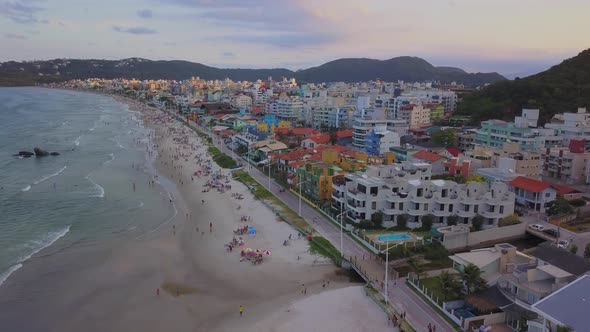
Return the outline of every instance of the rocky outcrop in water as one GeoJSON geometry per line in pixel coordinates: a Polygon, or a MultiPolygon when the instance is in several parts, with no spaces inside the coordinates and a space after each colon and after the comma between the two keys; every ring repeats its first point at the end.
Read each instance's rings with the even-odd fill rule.
{"type": "Polygon", "coordinates": [[[61,154],[57,152],[51,152],[50,155],[53,156],[58,156],[61,154]]]}
{"type": "Polygon", "coordinates": [[[26,151],[20,151],[16,154],[12,156],[15,156],[27,158],[28,158],[32,156],[36,154],[34,152],[26,151]]]}
{"type": "Polygon", "coordinates": [[[42,149],[35,146],[34,151],[36,157],[41,157],[48,156],[50,155],[48,151],[42,149]]]}

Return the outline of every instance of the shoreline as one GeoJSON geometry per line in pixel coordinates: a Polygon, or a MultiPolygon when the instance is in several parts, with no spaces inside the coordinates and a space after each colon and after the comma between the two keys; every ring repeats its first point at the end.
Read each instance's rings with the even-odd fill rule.
{"type": "MultiPolygon", "coordinates": [[[[213,172],[220,171],[224,177],[230,171],[217,166],[207,152],[207,146],[198,135],[164,111],[149,107],[141,102],[120,96],[69,89],[62,90],[93,93],[112,99],[127,106],[129,112],[138,112],[143,126],[150,129],[146,151],[146,165],[153,168],[154,189],[169,192],[170,204],[174,204],[177,214],[136,238],[116,239],[88,247],[69,248],[58,254],[31,260],[15,275],[19,282],[15,289],[0,289],[0,296],[5,296],[5,304],[16,303],[22,311],[11,306],[12,312],[0,312],[0,320],[13,330],[42,331],[125,331],[134,330],[157,331],[169,330],[172,325],[177,331],[224,331],[238,329],[242,331],[274,331],[274,323],[259,325],[302,301],[317,302],[316,296],[360,285],[349,281],[329,259],[310,254],[307,239],[297,237],[297,231],[285,222],[277,220],[273,212],[260,201],[256,200],[245,185],[228,177],[230,189],[219,192],[212,187],[207,193],[203,191],[213,172]],[[272,251],[260,265],[241,260],[239,249],[229,253],[225,246],[234,236],[234,230],[246,226],[254,226],[256,235],[244,235],[245,247],[272,251]],[[50,291],[45,290],[39,299],[38,278],[52,285],[50,291]],[[23,305],[22,294],[37,300],[23,305]],[[244,318],[237,315],[240,304],[245,308],[244,318]],[[204,171],[209,165],[211,160],[211,174],[205,176],[204,171]],[[290,235],[292,239],[287,247],[282,244],[290,235]],[[78,268],[73,270],[67,262],[75,262],[78,268]],[[241,221],[242,217],[250,217],[248,222],[241,221]]],[[[349,294],[336,296],[337,302],[348,301],[349,294]]],[[[382,311],[375,305],[370,310],[382,311]]],[[[355,319],[362,323],[363,316],[355,319]]],[[[310,320],[304,316],[299,319],[310,320]]]]}

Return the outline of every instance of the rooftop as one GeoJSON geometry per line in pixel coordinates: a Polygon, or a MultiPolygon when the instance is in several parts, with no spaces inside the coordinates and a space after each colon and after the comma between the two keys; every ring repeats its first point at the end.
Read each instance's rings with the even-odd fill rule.
{"type": "Polygon", "coordinates": [[[590,288],[590,275],[585,275],[543,299],[532,306],[533,310],[553,321],[563,326],[567,326],[576,331],[587,331],[590,324],[590,288]]]}
{"type": "Polygon", "coordinates": [[[562,249],[555,247],[551,243],[545,242],[532,249],[528,254],[557,267],[576,276],[578,276],[590,271],[590,262],[582,257],[571,253],[562,249]]]}
{"type": "Polygon", "coordinates": [[[509,185],[518,188],[531,192],[541,192],[550,187],[551,187],[551,184],[533,179],[521,176],[519,176],[510,182],[509,185]]]}
{"type": "Polygon", "coordinates": [[[435,162],[439,160],[445,159],[445,158],[437,154],[428,151],[422,150],[413,155],[412,157],[416,159],[427,160],[425,161],[435,162]]]}

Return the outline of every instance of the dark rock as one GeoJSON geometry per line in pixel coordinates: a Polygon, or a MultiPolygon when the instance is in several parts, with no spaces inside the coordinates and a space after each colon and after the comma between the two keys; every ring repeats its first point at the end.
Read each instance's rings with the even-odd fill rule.
{"type": "Polygon", "coordinates": [[[16,154],[13,156],[28,157],[35,155],[33,152],[25,151],[19,151],[18,154],[16,154]]]}
{"type": "Polygon", "coordinates": [[[49,154],[49,152],[40,148],[36,147],[34,148],[34,152],[37,157],[41,157],[48,156],[49,154]]]}
{"type": "Polygon", "coordinates": [[[50,155],[53,156],[58,156],[61,154],[58,152],[51,152],[50,155]]]}

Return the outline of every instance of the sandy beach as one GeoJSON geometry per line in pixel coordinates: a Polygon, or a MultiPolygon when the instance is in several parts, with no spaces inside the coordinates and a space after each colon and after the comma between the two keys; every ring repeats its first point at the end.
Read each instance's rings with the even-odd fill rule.
{"type": "MultiPolygon", "coordinates": [[[[166,113],[133,100],[114,98],[129,105],[130,111],[141,113],[145,126],[153,129],[148,138],[137,142],[151,159],[159,174],[141,183],[133,183],[133,190],[156,190],[177,213],[155,228],[116,245],[109,243],[90,248],[77,248],[75,253],[65,250],[60,259],[70,255],[90,258],[78,263],[80,268],[66,275],[52,278],[51,271],[63,264],[57,257],[49,256],[25,265],[15,276],[23,287],[33,287],[43,271],[45,280],[53,285],[51,294],[46,294],[47,303],[33,303],[25,306],[35,311],[35,321],[27,321],[27,312],[18,311],[1,313],[12,323],[1,327],[13,331],[238,331],[305,331],[316,330],[366,331],[395,330],[387,325],[384,313],[365,296],[364,292],[326,258],[310,254],[307,240],[285,222],[278,221],[272,211],[253,197],[246,186],[231,179],[231,173],[212,162],[206,146],[196,134],[166,113]],[[254,264],[240,253],[247,248],[261,250],[262,263],[254,264]],[[235,234],[238,229],[255,230],[255,234],[235,234]],[[231,251],[226,246],[234,241],[231,251]],[[243,306],[243,316],[238,310],[243,306]]],[[[23,292],[34,293],[34,289],[0,289],[8,304],[23,292]]]]}

